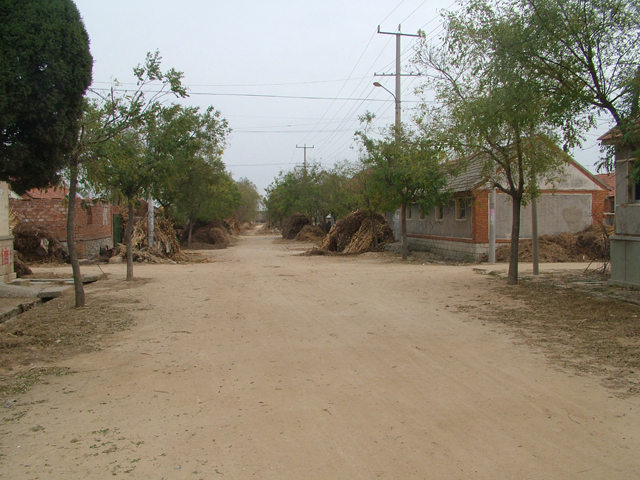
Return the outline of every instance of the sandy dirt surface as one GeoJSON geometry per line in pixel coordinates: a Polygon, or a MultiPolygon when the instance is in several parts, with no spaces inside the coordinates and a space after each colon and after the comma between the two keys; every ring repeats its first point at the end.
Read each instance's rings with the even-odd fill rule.
{"type": "Polygon", "coordinates": [[[472,306],[490,291],[496,277],[474,273],[472,266],[390,263],[374,256],[351,257],[301,256],[293,244],[275,242],[272,236],[243,237],[234,248],[206,252],[214,262],[184,265],[135,265],[136,282],[120,289],[110,287],[124,278],[124,265],[103,266],[111,279],[86,288],[90,299],[130,310],[136,324],[105,338],[102,350],[80,354],[57,364],[76,373],[50,376],[6,408],[0,436],[0,478],[15,479],[218,479],[637,479],[640,474],[640,397],[619,398],[590,375],[577,375],[550,362],[542,352],[518,340],[510,327],[481,320],[472,306]]]}

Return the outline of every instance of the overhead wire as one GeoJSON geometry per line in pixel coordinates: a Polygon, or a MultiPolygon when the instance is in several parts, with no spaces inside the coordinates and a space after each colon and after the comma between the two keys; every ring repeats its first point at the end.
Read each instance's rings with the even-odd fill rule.
{"type": "MultiPolygon", "coordinates": [[[[338,154],[340,150],[342,150],[354,142],[351,139],[344,142],[336,149],[331,149],[328,155],[330,157],[338,154]]],[[[407,61],[407,52],[411,51],[414,47],[414,44],[408,44],[401,53],[401,61],[407,61]]],[[[405,18],[400,22],[403,23],[417,12],[429,0],[425,0],[405,18]]],[[[408,86],[403,89],[403,93],[409,92],[417,78],[412,76],[408,86]]],[[[429,37],[433,34],[437,34],[442,27],[440,25],[429,32],[429,34],[424,37],[429,37]]],[[[437,19],[439,17],[434,17],[423,25],[420,30],[422,29],[437,19]]],[[[394,66],[396,60],[393,60],[384,67],[386,69],[394,66]]],[[[392,106],[388,105],[387,107],[378,107],[378,112],[383,109],[385,113],[392,106]]],[[[335,145],[336,141],[334,140],[333,142],[329,141],[325,149],[325,150],[335,145]]],[[[320,156],[324,151],[322,148],[315,153],[320,156]]],[[[447,9],[456,4],[455,2],[445,8],[447,9]]],[[[352,113],[350,110],[346,118],[352,113]]],[[[410,103],[410,101],[406,101],[402,103],[410,103]]],[[[386,19],[391,15],[387,15],[386,19]]],[[[353,105],[352,109],[357,105],[353,105]]]]}

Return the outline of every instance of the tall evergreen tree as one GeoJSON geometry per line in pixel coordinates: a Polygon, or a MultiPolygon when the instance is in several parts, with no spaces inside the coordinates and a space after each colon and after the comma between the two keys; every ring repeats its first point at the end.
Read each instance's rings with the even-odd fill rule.
{"type": "Polygon", "coordinates": [[[0,8],[0,180],[8,181],[14,190],[22,192],[32,188],[45,187],[57,181],[58,174],[64,165],[65,158],[73,149],[78,136],[79,122],[83,108],[83,97],[92,79],[92,57],[89,50],[89,38],[75,3],[70,0],[1,0],[0,8]]]}

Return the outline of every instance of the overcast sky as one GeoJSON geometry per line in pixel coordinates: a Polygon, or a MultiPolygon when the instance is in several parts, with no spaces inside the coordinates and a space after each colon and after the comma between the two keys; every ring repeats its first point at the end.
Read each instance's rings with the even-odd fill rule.
{"type": "MultiPolygon", "coordinates": [[[[395,73],[395,37],[376,33],[379,24],[385,32],[395,32],[402,24],[402,32],[415,34],[420,29],[436,43],[441,32],[440,11],[456,8],[452,0],[245,0],[227,1],[215,0],[75,0],[89,33],[94,64],[93,88],[107,88],[114,78],[125,85],[134,81],[132,68],[143,61],[147,52],[160,50],[163,70],[172,67],[184,73],[184,82],[191,96],[179,102],[204,108],[212,105],[227,119],[233,130],[223,160],[236,180],[246,176],[262,190],[269,185],[281,170],[287,171],[302,163],[306,144],[308,161],[331,167],[337,160],[356,160],[353,135],[359,126],[358,116],[368,111],[376,113],[380,127],[394,122],[393,97],[382,89],[373,87],[373,82],[378,81],[394,92],[394,77],[373,77],[377,73],[395,73]]],[[[412,92],[422,81],[416,76],[403,78],[403,121],[410,121],[418,99],[412,92]]],[[[591,170],[599,151],[595,141],[598,131],[587,136],[583,151],[575,154],[577,160],[591,170]]],[[[405,74],[416,70],[410,64],[416,39],[402,37],[402,63],[405,74]]]]}

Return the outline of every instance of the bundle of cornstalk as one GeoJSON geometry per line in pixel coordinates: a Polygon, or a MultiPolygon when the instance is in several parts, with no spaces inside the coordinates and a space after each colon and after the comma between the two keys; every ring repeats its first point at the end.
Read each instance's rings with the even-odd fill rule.
{"type": "MultiPolygon", "coordinates": [[[[154,223],[154,246],[149,249],[148,242],[148,217],[146,215],[133,225],[132,240],[132,250],[134,261],[156,263],[171,263],[176,260],[181,260],[181,249],[172,222],[167,218],[157,219],[154,223]]],[[[126,257],[126,245],[119,244],[116,251],[116,256],[126,257]]],[[[123,228],[126,228],[126,223],[128,219],[125,212],[122,217],[123,228]]]]}
{"type": "MultiPolygon", "coordinates": [[[[344,254],[354,254],[372,250],[374,246],[372,222],[370,216],[361,211],[357,211],[340,220],[331,228],[318,250],[328,252],[340,252],[344,254]]],[[[388,225],[384,216],[379,213],[375,215],[375,229],[379,247],[395,241],[393,233],[388,225]]]]}

